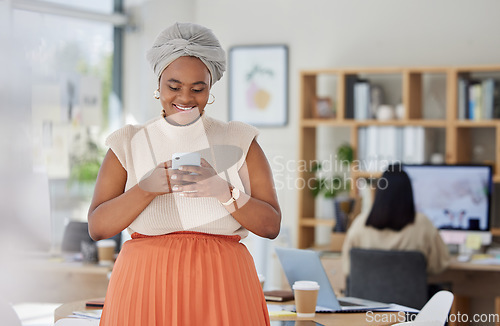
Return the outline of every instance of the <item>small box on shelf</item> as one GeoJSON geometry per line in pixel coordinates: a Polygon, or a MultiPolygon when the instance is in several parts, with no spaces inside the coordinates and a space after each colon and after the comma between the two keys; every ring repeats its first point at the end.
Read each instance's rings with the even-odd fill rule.
{"type": "Polygon", "coordinates": [[[335,109],[333,100],[329,97],[314,97],[312,100],[312,114],[313,118],[320,119],[331,118],[335,118],[335,109]]]}

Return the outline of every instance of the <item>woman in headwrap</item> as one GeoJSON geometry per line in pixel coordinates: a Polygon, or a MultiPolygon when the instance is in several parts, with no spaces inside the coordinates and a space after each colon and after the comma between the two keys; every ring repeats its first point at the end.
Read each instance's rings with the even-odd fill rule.
{"type": "Polygon", "coordinates": [[[162,105],[162,114],[143,125],[128,125],[114,132],[107,138],[106,143],[110,147],[102,163],[88,217],[90,234],[96,240],[109,238],[127,228],[133,237],[123,247],[114,266],[101,319],[101,325],[132,326],[161,325],[270,325],[267,308],[253,260],[246,247],[239,242],[249,231],[266,238],[274,238],[279,234],[281,216],[270,167],[262,150],[256,141],[258,129],[240,122],[224,122],[213,119],[204,114],[212,85],[221,78],[225,68],[225,52],[211,31],[199,25],[177,23],[160,34],[146,55],[158,80],[158,87],[154,95],[162,105]],[[176,170],[172,169],[172,154],[181,153],[201,153],[201,166],[187,165],[176,170]]]}

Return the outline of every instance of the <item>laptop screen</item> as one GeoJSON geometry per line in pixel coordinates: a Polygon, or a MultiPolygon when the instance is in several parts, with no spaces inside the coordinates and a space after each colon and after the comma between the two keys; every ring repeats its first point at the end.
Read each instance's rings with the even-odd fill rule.
{"type": "Polygon", "coordinates": [[[319,255],[315,252],[311,250],[305,250],[285,248],[276,247],[276,251],[291,288],[296,281],[306,280],[315,281],[319,284],[320,288],[316,305],[334,310],[340,310],[341,308],[330,282],[321,262],[319,255]]]}

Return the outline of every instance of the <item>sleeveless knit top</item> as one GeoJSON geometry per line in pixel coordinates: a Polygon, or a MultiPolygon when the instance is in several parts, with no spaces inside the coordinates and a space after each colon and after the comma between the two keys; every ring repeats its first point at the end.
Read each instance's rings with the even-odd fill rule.
{"type": "MultiPolygon", "coordinates": [[[[205,115],[189,126],[177,126],[169,124],[162,116],[147,122],[143,125],[127,125],[108,136],[106,143],[117,157],[127,173],[127,178],[125,191],[136,185],[141,179],[145,175],[160,163],[171,160],[173,153],[182,152],[200,152],[202,157],[217,171],[218,175],[229,182],[240,190],[249,194],[251,190],[244,188],[238,173],[244,163],[251,142],[258,134],[258,130],[250,125],[234,121],[227,123],[209,117],[205,115]]],[[[128,227],[129,234],[136,232],[146,235],[158,235],[181,231],[190,231],[226,235],[239,235],[242,239],[248,235],[248,231],[244,228],[232,217],[221,203],[215,197],[198,197],[194,198],[182,197],[175,193],[157,196],[128,227]]]]}

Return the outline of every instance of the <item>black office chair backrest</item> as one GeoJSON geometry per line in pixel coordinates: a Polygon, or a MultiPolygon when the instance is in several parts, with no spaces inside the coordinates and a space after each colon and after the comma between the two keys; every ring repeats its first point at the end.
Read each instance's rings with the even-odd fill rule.
{"type": "Polygon", "coordinates": [[[413,251],[395,251],[359,249],[355,248],[350,251],[350,272],[348,280],[348,294],[349,296],[389,303],[394,303],[403,305],[418,309],[422,308],[428,300],[426,265],[426,258],[421,252],[413,251]]]}
{"type": "MultiPolygon", "coordinates": [[[[88,222],[70,221],[67,225],[64,232],[61,248],[63,252],[81,252],[81,241],[90,242],[94,242],[94,240],[90,237],[88,229],[88,222]]],[[[115,248],[115,252],[119,252],[121,248],[121,232],[109,239],[113,239],[118,244],[115,248]]]]}
{"type": "Polygon", "coordinates": [[[66,225],[65,229],[62,242],[62,246],[61,248],[63,252],[81,252],[81,241],[89,242],[93,242],[93,241],[89,234],[88,229],[88,223],[85,222],[71,221],[66,225]]]}

